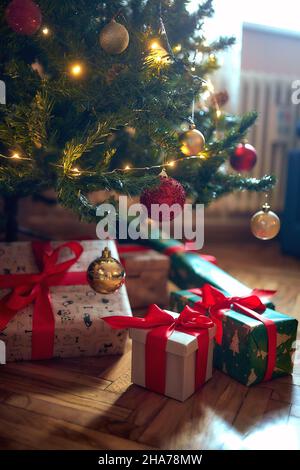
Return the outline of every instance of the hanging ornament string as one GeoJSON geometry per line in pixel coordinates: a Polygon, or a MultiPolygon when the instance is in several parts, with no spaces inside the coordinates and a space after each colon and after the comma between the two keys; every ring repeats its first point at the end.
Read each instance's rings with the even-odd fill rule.
{"type": "Polygon", "coordinates": [[[194,125],[195,110],[195,94],[193,97],[192,103],[192,107],[191,120],[194,125]]]}
{"type": "MultiPolygon", "coordinates": [[[[212,83],[199,76],[192,73],[195,69],[195,55],[193,62],[192,70],[181,60],[176,57],[170,44],[166,28],[163,20],[162,9],[162,3],[160,0],[159,5],[159,16],[160,34],[164,36],[166,48],[169,55],[174,62],[182,65],[184,69],[189,75],[193,80],[195,82],[199,81],[206,86],[207,90],[210,94],[212,105],[215,111],[215,125],[217,130],[218,125],[222,112],[219,105],[215,95],[215,91],[214,87],[212,83]]],[[[192,121],[194,124],[195,106],[195,95],[193,101],[192,121]]]]}
{"type": "Polygon", "coordinates": [[[169,41],[165,26],[162,17],[162,5],[160,0],[159,7],[159,20],[160,30],[160,34],[164,36],[167,48],[167,50],[170,56],[174,61],[175,62],[177,62],[177,60],[175,56],[169,41]]]}
{"type": "Polygon", "coordinates": [[[205,146],[205,138],[203,134],[197,129],[194,121],[195,115],[195,93],[193,96],[191,113],[191,117],[188,117],[189,129],[180,135],[180,142],[181,146],[180,149],[182,153],[188,157],[196,156],[200,156],[205,146]]]}

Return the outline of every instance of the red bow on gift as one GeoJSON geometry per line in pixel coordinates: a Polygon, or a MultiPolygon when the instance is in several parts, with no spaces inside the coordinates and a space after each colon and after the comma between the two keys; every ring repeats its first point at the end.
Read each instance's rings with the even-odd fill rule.
{"type": "Polygon", "coordinates": [[[197,337],[198,347],[196,359],[195,378],[195,387],[196,391],[205,381],[209,344],[209,335],[208,330],[215,327],[213,321],[208,317],[203,315],[187,306],[186,306],[177,319],[173,316],[162,310],[156,305],[151,305],[145,317],[143,318],[116,316],[102,318],[113,328],[118,329],[128,328],[151,329],[147,335],[145,350],[145,384],[147,388],[162,394],[165,392],[166,369],[166,347],[169,336],[176,330],[197,337]]]}
{"type": "MultiPolygon", "coordinates": [[[[257,320],[262,323],[266,328],[268,339],[268,348],[267,365],[264,380],[271,380],[276,363],[276,339],[277,331],[275,323],[270,319],[261,315],[265,312],[266,308],[257,295],[250,295],[246,297],[226,297],[221,291],[206,283],[201,289],[191,289],[191,292],[203,298],[200,301],[195,303],[194,307],[198,312],[202,314],[208,311],[210,317],[216,325],[217,329],[216,336],[216,342],[222,346],[223,330],[223,320],[225,312],[231,309],[257,320]]],[[[257,292],[267,295],[268,291],[253,290],[257,292]]],[[[273,291],[268,292],[271,295],[273,291]]]]}
{"type": "Polygon", "coordinates": [[[32,242],[32,248],[36,262],[41,272],[36,274],[16,274],[0,275],[0,288],[9,288],[13,291],[0,300],[0,332],[4,329],[17,312],[34,302],[34,308],[32,322],[32,359],[47,359],[53,356],[55,321],[51,305],[49,289],[50,286],[67,285],[82,285],[86,284],[86,272],[67,272],[70,268],[79,258],[84,250],[78,242],[69,242],[64,244],[53,250],[50,243],[40,242],[32,242]],[[73,255],[72,258],[64,262],[58,263],[59,255],[61,251],[67,247],[73,255]]]}

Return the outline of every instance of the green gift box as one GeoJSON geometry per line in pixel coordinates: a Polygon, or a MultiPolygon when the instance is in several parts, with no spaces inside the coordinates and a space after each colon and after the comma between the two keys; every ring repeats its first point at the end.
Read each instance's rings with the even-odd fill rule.
{"type": "MultiPolygon", "coordinates": [[[[249,317],[232,309],[223,310],[222,327],[223,331],[221,344],[215,344],[214,357],[214,367],[222,371],[243,384],[248,386],[256,384],[264,380],[268,362],[268,335],[266,326],[259,320],[249,317]]],[[[278,377],[291,374],[293,369],[293,355],[295,348],[298,320],[268,308],[267,308],[262,316],[272,321],[276,327],[276,356],[275,365],[271,377],[272,379],[278,377]]],[[[184,290],[171,293],[170,306],[171,311],[181,312],[185,305],[189,305],[195,308],[203,300],[200,296],[187,290],[184,290]]]]}
{"type": "MultiPolygon", "coordinates": [[[[207,283],[219,289],[229,296],[246,296],[251,294],[252,290],[217,266],[210,262],[204,259],[197,253],[185,251],[184,244],[179,241],[172,239],[166,239],[160,238],[156,239],[152,238],[145,243],[149,245],[158,251],[170,255],[171,267],[170,278],[172,282],[180,288],[185,289],[198,288],[207,283]]],[[[275,308],[274,304],[268,299],[261,299],[269,308],[275,308]]]]}

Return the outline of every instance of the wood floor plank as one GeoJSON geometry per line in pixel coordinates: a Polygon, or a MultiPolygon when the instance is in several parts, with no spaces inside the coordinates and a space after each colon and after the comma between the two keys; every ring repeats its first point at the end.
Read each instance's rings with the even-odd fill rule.
{"type": "MultiPolygon", "coordinates": [[[[57,370],[70,371],[79,373],[83,375],[87,375],[93,377],[102,377],[109,370],[115,366],[122,359],[122,355],[103,355],[99,361],[99,357],[62,358],[58,358],[50,360],[43,361],[43,365],[57,370]]],[[[125,353],[130,352],[131,350],[131,341],[127,341],[125,348],[125,353]]]]}
{"type": "Polygon", "coordinates": [[[82,387],[96,387],[102,389],[107,388],[112,382],[101,378],[86,376],[80,373],[70,372],[66,370],[62,371],[33,362],[23,363],[10,363],[5,366],[5,374],[11,374],[14,376],[27,377],[29,376],[51,385],[52,384],[59,385],[63,387],[69,388],[73,386],[77,388],[82,387]]]}
{"type": "Polygon", "coordinates": [[[107,390],[111,392],[120,394],[126,392],[126,391],[130,386],[132,384],[131,379],[131,372],[130,372],[127,367],[127,371],[120,376],[106,388],[107,390]]]}
{"type": "Polygon", "coordinates": [[[248,392],[237,416],[233,423],[236,430],[240,433],[246,434],[258,423],[260,423],[263,416],[266,411],[268,404],[269,400],[271,397],[272,391],[267,388],[251,388],[248,392]]]}
{"type": "Polygon", "coordinates": [[[113,382],[119,378],[119,377],[125,373],[127,373],[129,368],[130,368],[131,362],[131,351],[129,351],[126,353],[116,361],[104,371],[101,374],[101,378],[111,382],[113,382]]]}
{"type": "MultiPolygon", "coordinates": [[[[148,448],[179,449],[300,449],[300,360],[295,366],[294,374],[250,388],[246,388],[219,371],[215,371],[212,379],[197,393],[184,403],[180,403],[132,384],[130,378],[131,344],[128,340],[124,355],[87,358],[56,359],[31,363],[19,363],[0,366],[0,449],[144,449],[148,448]]],[[[277,310],[300,319],[300,260],[282,255],[277,243],[211,243],[208,239],[204,250],[217,256],[219,265],[252,288],[279,289],[274,298],[277,310]]]]}
{"type": "Polygon", "coordinates": [[[300,418],[300,405],[291,405],[290,416],[294,416],[295,417],[300,418]]]}
{"type": "Polygon", "coordinates": [[[263,388],[269,388],[272,392],[271,398],[280,401],[291,404],[300,404],[300,387],[296,385],[282,383],[275,380],[260,385],[258,388],[262,387],[263,388]]]}
{"type": "Polygon", "coordinates": [[[80,449],[144,449],[148,447],[135,442],[106,433],[86,428],[82,426],[64,421],[60,419],[42,416],[33,412],[21,409],[16,413],[16,408],[12,406],[0,404],[0,437],[5,438],[15,437],[18,441],[21,437],[25,445],[39,449],[57,449],[61,448],[73,450],[80,449]],[[25,431],[30,427],[30,433],[25,431]]]}
{"type": "MultiPolygon", "coordinates": [[[[0,403],[4,401],[4,400],[10,396],[10,392],[8,390],[4,389],[1,389],[0,387],[0,403]]],[[[1,382],[0,385],[1,387],[1,382]]]]}
{"type": "Polygon", "coordinates": [[[195,420],[203,430],[206,425],[206,431],[208,422],[205,410],[214,405],[231,380],[223,374],[216,372],[212,379],[196,394],[184,403],[177,402],[173,400],[167,400],[160,412],[155,417],[139,438],[139,442],[147,443],[158,447],[172,449],[189,447],[190,438],[187,439],[191,427],[195,430],[195,420]]]}
{"type": "Polygon", "coordinates": [[[25,445],[22,439],[20,442],[19,442],[14,439],[10,438],[5,438],[1,436],[0,437],[0,450],[6,450],[4,451],[15,450],[36,450],[33,446],[25,445]]]}
{"type": "Polygon", "coordinates": [[[137,441],[159,448],[168,449],[175,449],[180,447],[174,441],[177,433],[181,434],[184,427],[185,421],[191,413],[192,405],[192,400],[190,399],[183,403],[173,400],[168,400],[160,412],[141,435],[137,441]]]}
{"type": "Polygon", "coordinates": [[[0,383],[0,388],[5,391],[10,392],[16,392],[20,394],[29,393],[42,397],[41,398],[50,396],[54,400],[64,401],[67,403],[72,402],[70,403],[77,402],[81,399],[85,401],[89,405],[95,405],[95,403],[103,403],[109,405],[114,404],[119,397],[117,394],[113,394],[104,390],[92,391],[88,389],[84,390],[63,389],[54,387],[46,386],[35,381],[25,380],[21,381],[17,378],[10,377],[9,379],[2,377],[2,381],[0,383]]]}
{"type": "MultiPolygon", "coordinates": [[[[129,418],[132,422],[139,426],[145,426],[151,422],[162,409],[168,400],[167,397],[162,396],[162,395],[145,391],[144,391],[143,395],[139,389],[139,394],[143,397],[136,406],[129,418]]],[[[122,400],[118,401],[122,403],[122,400]]]]}
{"type": "Polygon", "coordinates": [[[286,424],[288,421],[291,410],[291,404],[277,400],[271,398],[268,403],[264,415],[262,419],[263,424],[273,425],[276,423],[286,424]]]}
{"type": "Polygon", "coordinates": [[[293,375],[285,376],[276,379],[276,382],[283,384],[287,384],[291,385],[300,386],[300,373],[296,371],[294,371],[293,375]]]}
{"type": "Polygon", "coordinates": [[[12,394],[4,403],[22,409],[33,412],[42,416],[54,418],[58,417],[65,422],[75,424],[109,434],[112,433],[120,437],[126,438],[130,435],[138,434],[136,431],[137,426],[128,420],[130,410],[126,410],[119,407],[114,406],[103,408],[100,403],[98,407],[89,407],[82,399],[80,404],[72,404],[60,403],[52,401],[47,398],[41,399],[31,395],[22,395],[12,394]]]}
{"type": "Polygon", "coordinates": [[[221,449],[225,447],[232,448],[232,441],[240,448],[240,436],[232,426],[232,424],[242,404],[248,389],[240,384],[231,380],[229,381],[227,376],[217,371],[213,378],[200,393],[198,399],[194,400],[193,412],[191,417],[187,441],[188,448],[195,449],[221,449]]]}
{"type": "Polygon", "coordinates": [[[117,420],[124,421],[130,416],[131,411],[114,404],[93,401],[86,399],[72,400],[62,400],[58,397],[44,396],[32,394],[21,394],[11,393],[4,403],[6,403],[20,408],[38,412],[47,415],[54,417],[56,416],[53,410],[57,411],[57,416],[63,416],[64,412],[68,413],[76,418],[82,413],[88,413],[92,418],[99,417],[108,417],[112,420],[117,420]]]}

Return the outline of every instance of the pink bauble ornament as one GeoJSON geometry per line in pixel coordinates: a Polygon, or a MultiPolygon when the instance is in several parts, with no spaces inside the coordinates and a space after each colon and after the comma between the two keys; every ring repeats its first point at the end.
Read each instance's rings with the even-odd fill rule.
{"type": "Polygon", "coordinates": [[[41,11],[39,6],[31,0],[12,0],[7,7],[5,13],[5,17],[8,24],[16,33],[26,35],[32,35],[38,31],[42,23],[42,16],[41,11]]]}
{"type": "Polygon", "coordinates": [[[140,201],[147,209],[148,213],[148,217],[158,221],[167,220],[173,220],[179,213],[182,209],[185,203],[186,199],[186,193],[182,185],[176,180],[167,176],[165,172],[160,175],[160,181],[159,185],[153,188],[148,189],[144,190],[140,197],[140,201]],[[170,212],[165,215],[160,212],[157,218],[153,212],[153,205],[161,205],[165,204],[170,207],[175,204],[178,204],[177,210],[170,212]]]}

